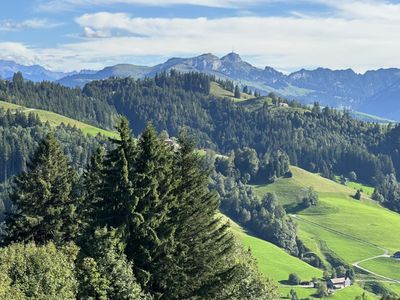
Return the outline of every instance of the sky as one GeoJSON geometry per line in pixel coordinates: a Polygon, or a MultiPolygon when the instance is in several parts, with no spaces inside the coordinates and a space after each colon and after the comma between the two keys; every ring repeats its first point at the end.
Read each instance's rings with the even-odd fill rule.
{"type": "Polygon", "coordinates": [[[334,69],[346,69],[351,68],[360,73],[370,69],[400,67],[400,0],[203,0],[2,0],[0,14],[0,59],[12,60],[25,65],[39,64],[55,71],[69,71],[85,69],[100,69],[106,66],[122,63],[141,65],[156,65],[171,57],[189,57],[207,53],[222,56],[232,51],[236,52],[245,60],[259,67],[269,66],[285,72],[291,72],[302,68],[311,69],[322,67],[334,69]]]}

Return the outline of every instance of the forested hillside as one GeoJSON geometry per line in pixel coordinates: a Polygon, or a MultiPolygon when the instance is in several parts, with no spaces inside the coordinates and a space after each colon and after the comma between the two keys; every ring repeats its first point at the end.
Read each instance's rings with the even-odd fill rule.
{"type": "Polygon", "coordinates": [[[173,72],[169,75],[162,74],[153,79],[140,80],[126,79],[113,79],[91,83],[85,86],[84,93],[89,96],[100,99],[115,107],[118,113],[128,116],[135,132],[139,132],[150,119],[158,130],[166,130],[172,135],[176,135],[180,127],[187,126],[198,136],[199,145],[226,153],[237,148],[249,147],[254,148],[260,157],[278,150],[286,151],[291,163],[315,172],[320,172],[329,178],[336,174],[347,174],[351,171],[355,171],[361,180],[372,183],[378,177],[395,172],[394,167],[386,151],[378,145],[383,142],[386,126],[354,120],[349,114],[316,105],[310,110],[294,102],[289,103],[294,109],[280,109],[270,103],[267,98],[261,98],[256,101],[237,103],[210,95],[206,88],[212,78],[201,75],[189,74],[182,75],[173,72]]]}
{"type": "Polygon", "coordinates": [[[114,109],[105,103],[92,98],[87,97],[82,93],[80,89],[72,89],[64,87],[58,84],[44,81],[45,82],[36,83],[29,81],[25,81],[20,73],[16,73],[11,81],[0,80],[0,99],[9,102],[28,107],[47,110],[94,125],[98,125],[108,129],[113,128],[114,122],[116,115],[114,109]]]}
{"type": "Polygon", "coordinates": [[[106,138],[99,136],[96,137],[83,134],[82,131],[71,126],[61,125],[55,128],[51,128],[49,124],[42,123],[38,116],[32,112],[27,114],[19,111],[7,111],[0,108],[0,208],[0,214],[6,208],[10,208],[10,204],[7,199],[6,191],[4,189],[12,176],[26,170],[26,167],[35,149],[47,133],[53,132],[57,138],[63,145],[63,150],[76,170],[81,173],[95,149],[101,145],[105,145],[108,143],[106,138]]]}
{"type": "MultiPolygon", "coordinates": [[[[292,182],[292,164],[343,184],[350,182],[358,186],[353,195],[334,195],[337,202],[369,213],[368,209],[348,201],[365,201],[362,183],[376,187],[369,202],[380,215],[398,216],[380,206],[400,212],[399,155],[398,148],[399,126],[369,123],[353,119],[349,113],[321,106],[317,103],[309,107],[271,94],[267,97],[253,96],[237,100],[216,96],[211,87],[217,85],[222,89],[234,90],[234,83],[197,73],[180,73],[173,71],[142,80],[113,78],[89,83],[82,90],[65,88],[53,83],[31,83],[16,73],[12,82],[0,81],[0,95],[2,100],[25,107],[47,109],[107,129],[117,125],[119,138],[113,139],[85,134],[70,125],[51,126],[41,120],[34,110],[0,110],[0,179],[2,183],[0,211],[7,210],[6,223],[2,228],[4,251],[25,253],[18,263],[38,254],[49,260],[52,252],[61,250],[59,260],[71,262],[68,266],[61,266],[67,276],[75,270],[65,293],[81,299],[109,299],[128,290],[133,293],[120,298],[209,299],[239,299],[251,291],[258,300],[276,294],[275,285],[262,277],[256,269],[254,260],[229,233],[228,226],[218,218],[218,209],[255,235],[284,249],[297,259],[334,275],[338,272],[354,277],[350,259],[339,251],[331,254],[313,246],[309,240],[314,232],[292,214],[314,211],[318,222],[333,209],[343,213],[334,215],[341,221],[348,215],[331,205],[321,190],[314,189],[314,182],[307,186],[287,185],[289,193],[282,192],[281,182],[292,182]],[[115,285],[110,276],[117,273],[127,285],[115,285]],[[130,129],[127,121],[116,122],[118,115],[125,115],[130,122],[130,129]],[[195,152],[194,144],[208,151],[195,152]],[[187,136],[195,137],[195,143],[188,142],[187,136]],[[29,244],[12,246],[14,242],[29,244]]],[[[4,290],[12,290],[16,284],[27,285],[23,278],[12,278],[9,266],[15,263],[15,256],[10,253],[0,265],[4,270],[4,290]]],[[[386,222],[381,222],[374,232],[386,227],[386,222]]],[[[38,291],[37,297],[55,290],[38,291]]],[[[26,294],[27,290],[18,288],[15,293],[26,294]]],[[[54,290],[61,283],[54,281],[54,290]]]]}
{"type": "Polygon", "coordinates": [[[150,120],[158,131],[166,130],[171,136],[176,136],[181,128],[186,127],[198,140],[198,146],[213,149],[225,154],[235,149],[247,147],[255,149],[258,159],[272,155],[278,151],[282,151],[288,155],[290,163],[314,172],[318,172],[329,178],[339,175],[355,172],[359,180],[374,185],[381,184],[386,176],[399,173],[398,154],[390,140],[396,140],[398,128],[355,120],[348,113],[335,110],[327,107],[322,108],[316,103],[311,109],[275,96],[258,98],[237,103],[231,100],[217,97],[210,93],[211,82],[217,79],[198,73],[189,73],[181,74],[173,71],[169,74],[161,73],[151,79],[137,80],[129,78],[121,79],[114,78],[102,81],[93,81],[82,89],[70,89],[51,83],[36,84],[23,81],[18,73],[12,82],[1,82],[0,93],[6,100],[31,107],[43,108],[62,113],[82,121],[87,121],[105,128],[111,128],[116,114],[124,115],[128,118],[135,133],[141,132],[150,120]],[[278,106],[280,102],[289,103],[287,108],[278,106]]]}
{"type": "Polygon", "coordinates": [[[0,297],[11,299],[56,299],[174,299],[274,299],[276,295],[276,286],[259,273],[250,254],[239,245],[229,230],[229,224],[218,215],[219,200],[216,194],[208,189],[209,173],[201,167],[201,160],[189,138],[182,133],[178,150],[166,143],[163,136],[159,136],[151,125],[147,126],[136,142],[131,134],[128,123],[124,118],[118,125],[119,140],[112,140],[113,147],[107,151],[101,148],[93,155],[82,176],[78,175],[52,132],[47,134],[39,144],[25,172],[15,178],[10,196],[14,209],[7,214],[4,231],[1,235],[0,264],[0,297]]]}

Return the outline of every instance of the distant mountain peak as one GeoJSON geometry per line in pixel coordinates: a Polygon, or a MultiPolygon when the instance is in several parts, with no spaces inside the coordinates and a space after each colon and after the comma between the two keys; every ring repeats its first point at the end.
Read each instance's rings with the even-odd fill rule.
{"type": "Polygon", "coordinates": [[[235,63],[239,63],[243,61],[242,60],[240,56],[238,56],[240,55],[234,52],[232,52],[226,55],[221,58],[221,61],[227,61],[235,63]]]}
{"type": "Polygon", "coordinates": [[[205,53],[197,57],[200,58],[210,60],[218,60],[219,58],[215,55],[211,53],[205,53]]]}

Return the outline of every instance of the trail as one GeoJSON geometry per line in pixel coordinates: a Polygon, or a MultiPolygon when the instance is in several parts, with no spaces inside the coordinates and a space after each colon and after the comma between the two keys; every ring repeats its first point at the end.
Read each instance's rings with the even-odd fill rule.
{"type": "MultiPolygon", "coordinates": [[[[352,263],[352,266],[377,277],[384,280],[383,282],[387,282],[396,283],[400,284],[400,280],[395,279],[384,276],[369,270],[359,265],[364,262],[372,260],[379,258],[390,258],[389,250],[375,244],[353,236],[336,230],[331,228],[300,217],[297,215],[289,215],[292,217],[301,221],[308,223],[339,235],[345,236],[346,237],[374,247],[383,251],[383,254],[371,257],[352,263]]],[[[358,280],[356,281],[369,282],[376,282],[376,280],[358,280]]]]}

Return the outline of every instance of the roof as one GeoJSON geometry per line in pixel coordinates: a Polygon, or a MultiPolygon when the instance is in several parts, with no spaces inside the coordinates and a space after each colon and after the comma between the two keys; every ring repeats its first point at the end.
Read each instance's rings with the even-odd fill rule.
{"type": "Polygon", "coordinates": [[[334,284],[343,284],[345,282],[346,278],[342,277],[343,278],[335,278],[329,280],[334,284]]]}

